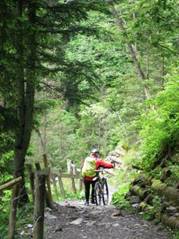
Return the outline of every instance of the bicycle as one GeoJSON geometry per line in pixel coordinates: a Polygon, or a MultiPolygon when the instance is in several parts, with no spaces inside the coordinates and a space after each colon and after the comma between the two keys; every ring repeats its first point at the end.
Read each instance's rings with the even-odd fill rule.
{"type": "Polygon", "coordinates": [[[103,205],[108,205],[109,199],[109,192],[107,180],[107,177],[104,176],[105,171],[106,172],[104,168],[100,168],[102,169],[96,170],[97,174],[97,175],[94,179],[95,183],[94,192],[94,201],[96,205],[102,205],[103,202],[103,205]]]}

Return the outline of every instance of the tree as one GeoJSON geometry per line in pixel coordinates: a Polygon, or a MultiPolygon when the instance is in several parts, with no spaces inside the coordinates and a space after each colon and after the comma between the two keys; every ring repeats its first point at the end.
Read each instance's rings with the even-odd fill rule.
{"type": "MultiPolygon", "coordinates": [[[[2,10],[0,15],[2,20],[1,29],[2,40],[1,41],[1,52],[3,56],[2,64],[1,81],[7,78],[10,84],[3,84],[4,88],[2,92],[2,101],[7,101],[2,110],[12,104],[12,108],[15,109],[17,117],[17,123],[15,131],[14,172],[14,176],[22,176],[24,180],[24,166],[25,158],[30,141],[33,124],[34,107],[35,93],[42,88],[42,83],[46,84],[48,77],[58,73],[59,76],[63,78],[57,84],[59,85],[58,89],[61,94],[69,102],[69,106],[82,99],[83,94],[81,94],[78,87],[85,78],[85,72],[86,64],[82,64],[77,62],[65,62],[65,48],[71,37],[77,32],[88,32],[88,29],[79,24],[80,21],[87,19],[89,10],[92,9],[104,8],[102,3],[95,3],[79,1],[75,2],[71,1],[70,2],[56,1],[52,2],[48,1],[37,1],[33,0],[28,2],[22,0],[14,1],[1,1],[2,10]],[[8,99],[8,88],[13,97],[13,99],[8,99]],[[69,77],[73,77],[74,83],[69,82],[69,77]],[[82,74],[79,79],[74,73],[82,74]],[[6,19],[8,14],[9,20],[6,19]]],[[[26,193],[23,180],[21,187],[21,201],[27,201],[27,193],[26,193]]],[[[91,80],[93,76],[92,75],[87,78],[91,80]]]]}

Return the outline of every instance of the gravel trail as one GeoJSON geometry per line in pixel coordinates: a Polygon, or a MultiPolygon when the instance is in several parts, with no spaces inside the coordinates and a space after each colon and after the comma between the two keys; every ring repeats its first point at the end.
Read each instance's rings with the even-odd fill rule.
{"type": "Polygon", "coordinates": [[[160,225],[154,225],[151,223],[141,219],[137,216],[132,214],[121,213],[119,210],[112,206],[83,206],[82,202],[71,201],[73,202],[66,202],[57,205],[57,209],[53,211],[47,210],[45,214],[45,233],[46,239],[109,239],[171,239],[169,232],[160,225]]]}

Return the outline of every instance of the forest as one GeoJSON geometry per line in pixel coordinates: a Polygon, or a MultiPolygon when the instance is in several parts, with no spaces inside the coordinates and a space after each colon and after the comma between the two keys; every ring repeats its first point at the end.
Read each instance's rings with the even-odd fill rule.
{"type": "MultiPolygon", "coordinates": [[[[173,239],[179,238],[179,164],[179,9],[179,0],[64,0],[0,0],[0,7],[0,188],[0,239],[32,238],[21,233],[25,226],[33,224],[34,196],[34,176],[38,172],[45,172],[46,190],[46,206],[53,208],[53,201],[62,200],[63,196],[57,194],[49,175],[51,169],[61,172],[65,172],[69,161],[73,162],[80,171],[84,159],[89,153],[92,147],[99,148],[103,159],[115,152],[122,152],[121,167],[110,180],[115,192],[112,197],[112,201],[116,208],[121,208],[127,210],[134,210],[146,220],[153,220],[156,224],[162,222],[174,231],[173,239]],[[17,179],[21,180],[4,190],[3,185],[17,179]]],[[[67,181],[65,185],[66,200],[70,199],[81,200],[83,192],[71,192],[67,181]]],[[[33,239],[43,239],[43,232],[35,237],[35,233],[33,239]]]]}

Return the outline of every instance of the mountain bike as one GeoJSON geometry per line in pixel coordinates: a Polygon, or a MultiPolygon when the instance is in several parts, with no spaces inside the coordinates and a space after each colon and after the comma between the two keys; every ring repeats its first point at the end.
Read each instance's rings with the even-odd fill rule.
{"type": "Polygon", "coordinates": [[[106,172],[104,168],[99,168],[101,169],[97,170],[96,169],[97,175],[94,179],[95,183],[94,194],[94,201],[96,205],[107,205],[109,201],[109,192],[107,180],[107,177],[105,177],[105,172],[106,172]]]}

